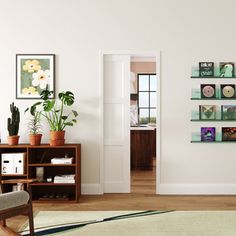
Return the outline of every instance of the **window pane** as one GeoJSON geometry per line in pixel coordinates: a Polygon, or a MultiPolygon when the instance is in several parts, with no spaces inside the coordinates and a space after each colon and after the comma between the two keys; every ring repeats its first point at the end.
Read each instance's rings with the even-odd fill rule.
{"type": "Polygon", "coordinates": [[[156,91],[157,89],[156,90],[157,83],[157,79],[156,75],[150,75],[150,90],[152,91],[156,91]]]}
{"type": "Polygon", "coordinates": [[[139,107],[149,107],[149,95],[148,97],[149,93],[147,92],[139,92],[139,107]]]}
{"type": "Polygon", "coordinates": [[[140,109],[139,118],[139,123],[143,123],[141,124],[145,123],[145,124],[149,122],[149,110],[147,109],[140,109]]]}
{"type": "Polygon", "coordinates": [[[156,92],[150,92],[150,107],[156,107],[156,98],[157,100],[156,96],[156,92]]]}
{"type": "Polygon", "coordinates": [[[149,75],[139,75],[139,91],[148,91],[149,89],[149,75]]]}
{"type": "Polygon", "coordinates": [[[150,123],[156,123],[156,109],[150,109],[150,123]]]}

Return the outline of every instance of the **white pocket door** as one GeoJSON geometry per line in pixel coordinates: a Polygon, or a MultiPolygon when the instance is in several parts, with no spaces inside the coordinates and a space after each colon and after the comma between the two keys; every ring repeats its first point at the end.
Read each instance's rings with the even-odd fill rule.
{"type": "Polygon", "coordinates": [[[130,192],[130,56],[124,55],[104,55],[104,102],[103,106],[104,110],[104,122],[103,124],[104,130],[103,129],[104,136],[104,193],[126,193],[130,192]]]}

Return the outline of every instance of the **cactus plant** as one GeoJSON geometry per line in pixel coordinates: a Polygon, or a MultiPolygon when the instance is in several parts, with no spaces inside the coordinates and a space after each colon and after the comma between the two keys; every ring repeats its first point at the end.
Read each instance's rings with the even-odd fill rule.
{"type": "Polygon", "coordinates": [[[20,118],[20,114],[19,109],[14,105],[14,101],[11,105],[10,103],[11,118],[8,118],[8,128],[9,136],[13,136],[18,134],[19,128],[20,118]]]}

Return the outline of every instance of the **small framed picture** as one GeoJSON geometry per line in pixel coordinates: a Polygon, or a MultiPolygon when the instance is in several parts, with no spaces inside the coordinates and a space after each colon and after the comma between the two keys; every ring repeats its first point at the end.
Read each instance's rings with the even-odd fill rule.
{"type": "Polygon", "coordinates": [[[234,74],[234,63],[232,62],[220,62],[220,77],[232,77],[236,76],[234,74]]]}
{"type": "Polygon", "coordinates": [[[214,105],[199,105],[199,119],[202,120],[215,120],[216,118],[216,106],[214,105]]]}
{"type": "Polygon", "coordinates": [[[216,88],[215,84],[202,84],[200,85],[201,89],[201,98],[216,98],[216,88]]]}
{"type": "Polygon", "coordinates": [[[221,108],[221,112],[222,120],[236,120],[236,105],[222,105],[221,108]]]}
{"type": "Polygon", "coordinates": [[[55,54],[17,54],[16,57],[16,99],[36,99],[40,98],[40,94],[46,87],[55,94],[55,54]]]}
{"type": "Polygon", "coordinates": [[[221,84],[221,98],[227,98],[231,99],[229,98],[234,98],[235,96],[235,84],[221,84]]]}
{"type": "Polygon", "coordinates": [[[236,141],[236,127],[222,127],[222,141],[236,141]]]}
{"type": "Polygon", "coordinates": [[[201,127],[201,141],[206,142],[216,141],[215,140],[216,133],[215,131],[215,127],[201,127]]]}
{"type": "Polygon", "coordinates": [[[199,62],[199,77],[213,77],[214,75],[214,62],[199,62]]]}

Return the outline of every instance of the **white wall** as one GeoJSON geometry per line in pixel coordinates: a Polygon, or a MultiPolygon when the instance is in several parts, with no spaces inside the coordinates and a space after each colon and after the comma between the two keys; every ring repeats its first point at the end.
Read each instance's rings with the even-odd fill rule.
{"type": "MultiPolygon", "coordinates": [[[[23,110],[33,101],[23,100],[15,100],[15,53],[56,53],[56,90],[73,90],[78,100],[75,106],[80,112],[79,123],[75,128],[67,128],[67,142],[82,142],[82,180],[85,192],[96,192],[99,185],[99,139],[98,135],[99,99],[99,50],[162,50],[161,70],[162,86],[161,84],[162,144],[161,181],[160,192],[164,193],[236,193],[236,170],[235,144],[190,144],[190,134],[195,125],[190,123],[190,115],[193,104],[190,100],[191,81],[189,77],[192,65],[196,64],[200,61],[236,61],[235,40],[236,42],[235,21],[236,1],[232,0],[178,0],[85,0],[42,0],[38,1],[22,0],[17,1],[9,0],[0,0],[0,96],[1,102],[0,129],[2,141],[6,143],[6,121],[9,114],[9,105],[13,100],[20,107],[22,115],[21,130],[21,142],[28,142],[23,117],[23,110]]],[[[45,131],[44,141],[47,142],[47,132],[45,131]]]]}

